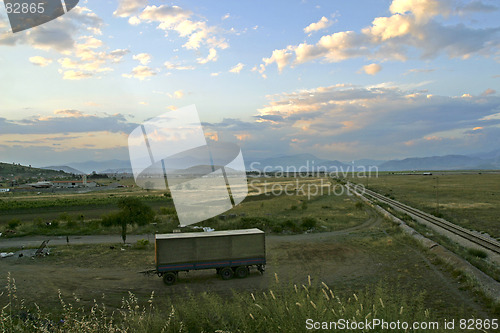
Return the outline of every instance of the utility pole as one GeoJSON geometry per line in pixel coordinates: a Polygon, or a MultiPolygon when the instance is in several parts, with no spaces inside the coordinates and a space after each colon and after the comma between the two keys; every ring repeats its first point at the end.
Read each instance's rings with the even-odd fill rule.
{"type": "Polygon", "coordinates": [[[439,214],[439,190],[438,192],[439,184],[439,179],[438,177],[434,178],[436,179],[436,209],[437,214],[439,214]]]}

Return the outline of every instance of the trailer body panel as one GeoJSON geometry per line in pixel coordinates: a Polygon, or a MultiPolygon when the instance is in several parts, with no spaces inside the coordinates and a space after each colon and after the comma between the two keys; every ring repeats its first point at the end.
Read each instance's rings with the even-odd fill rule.
{"type": "Polygon", "coordinates": [[[158,272],[181,271],[214,268],[259,265],[265,265],[266,261],[265,256],[265,233],[258,229],[245,229],[240,230],[205,232],[162,234],[155,235],[155,250],[156,268],[158,272]]]}

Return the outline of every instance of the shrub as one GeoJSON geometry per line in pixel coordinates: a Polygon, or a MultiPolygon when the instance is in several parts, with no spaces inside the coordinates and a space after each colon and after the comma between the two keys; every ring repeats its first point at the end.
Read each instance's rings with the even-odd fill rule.
{"type": "Polygon", "coordinates": [[[175,215],[176,213],[176,211],[174,207],[162,207],[159,209],[159,213],[162,215],[175,215]]]}
{"type": "Polygon", "coordinates": [[[149,240],[145,239],[141,239],[139,240],[138,240],[134,247],[134,248],[139,249],[146,249],[150,243],[149,240]]]}
{"type": "Polygon", "coordinates": [[[478,249],[477,249],[472,248],[468,249],[469,254],[470,254],[476,257],[484,259],[488,257],[488,255],[485,251],[478,249]]]}
{"type": "Polygon", "coordinates": [[[21,221],[19,219],[15,218],[13,219],[8,222],[8,228],[12,230],[16,229],[21,223],[21,221]]]}
{"type": "Polygon", "coordinates": [[[297,206],[296,205],[292,205],[290,208],[290,210],[297,210],[297,206]]]}
{"type": "Polygon", "coordinates": [[[300,207],[304,210],[306,210],[308,207],[308,205],[306,201],[303,201],[302,203],[302,207],[300,207]]]}
{"type": "Polygon", "coordinates": [[[315,218],[311,217],[306,217],[302,219],[301,227],[305,230],[307,230],[314,229],[317,225],[317,221],[315,218]]]}
{"type": "Polygon", "coordinates": [[[355,203],[355,208],[359,210],[363,209],[363,205],[364,206],[362,202],[359,201],[355,203]]]}
{"type": "Polygon", "coordinates": [[[436,217],[441,218],[443,218],[444,215],[443,214],[439,212],[434,210],[434,211],[430,213],[436,217]]]}

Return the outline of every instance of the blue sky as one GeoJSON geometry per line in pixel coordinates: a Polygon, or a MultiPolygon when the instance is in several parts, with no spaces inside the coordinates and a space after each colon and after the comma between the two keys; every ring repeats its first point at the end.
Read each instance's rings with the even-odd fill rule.
{"type": "Polygon", "coordinates": [[[384,159],[477,152],[498,149],[500,130],[500,9],[496,1],[480,0],[260,1],[115,1],[81,0],[79,6],[60,18],[26,31],[12,34],[4,6],[0,7],[0,160],[40,166],[90,160],[127,159],[127,135],[141,122],[173,109],[192,104],[197,106],[207,136],[238,143],[250,159],[281,154],[312,153],[322,158],[345,160],[365,158],[384,159]]]}

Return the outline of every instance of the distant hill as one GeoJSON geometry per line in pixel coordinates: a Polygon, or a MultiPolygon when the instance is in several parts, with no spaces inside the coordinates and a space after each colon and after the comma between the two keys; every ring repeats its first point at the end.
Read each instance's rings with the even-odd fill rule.
{"type": "Polygon", "coordinates": [[[476,158],[462,155],[448,155],[444,156],[438,156],[418,158],[408,158],[401,160],[393,160],[383,163],[378,166],[380,171],[409,171],[416,170],[414,171],[435,170],[456,170],[479,169],[499,169],[500,165],[493,160],[476,158]]]}
{"type": "Polygon", "coordinates": [[[342,170],[348,170],[353,167],[337,160],[331,160],[321,159],[311,154],[298,154],[296,155],[273,157],[255,161],[245,161],[246,163],[247,171],[263,170],[274,171],[291,171],[289,172],[298,171],[310,171],[325,170],[329,171],[342,170]]]}
{"type": "Polygon", "coordinates": [[[71,167],[67,166],[50,166],[46,167],[42,167],[41,169],[53,170],[58,171],[62,171],[70,174],[74,174],[81,175],[85,174],[85,173],[81,171],[71,167]]]}
{"type": "Polygon", "coordinates": [[[50,170],[21,165],[20,164],[4,163],[0,162],[0,177],[11,179],[14,177],[27,178],[39,178],[47,179],[65,177],[69,177],[70,174],[63,172],[54,170],[50,170]]]}
{"type": "Polygon", "coordinates": [[[70,168],[74,169],[78,171],[82,174],[90,174],[95,171],[95,172],[100,174],[109,173],[116,173],[131,172],[131,168],[130,161],[126,160],[122,160],[112,159],[114,160],[98,161],[91,161],[71,163],[67,163],[66,166],[70,168]]]}

